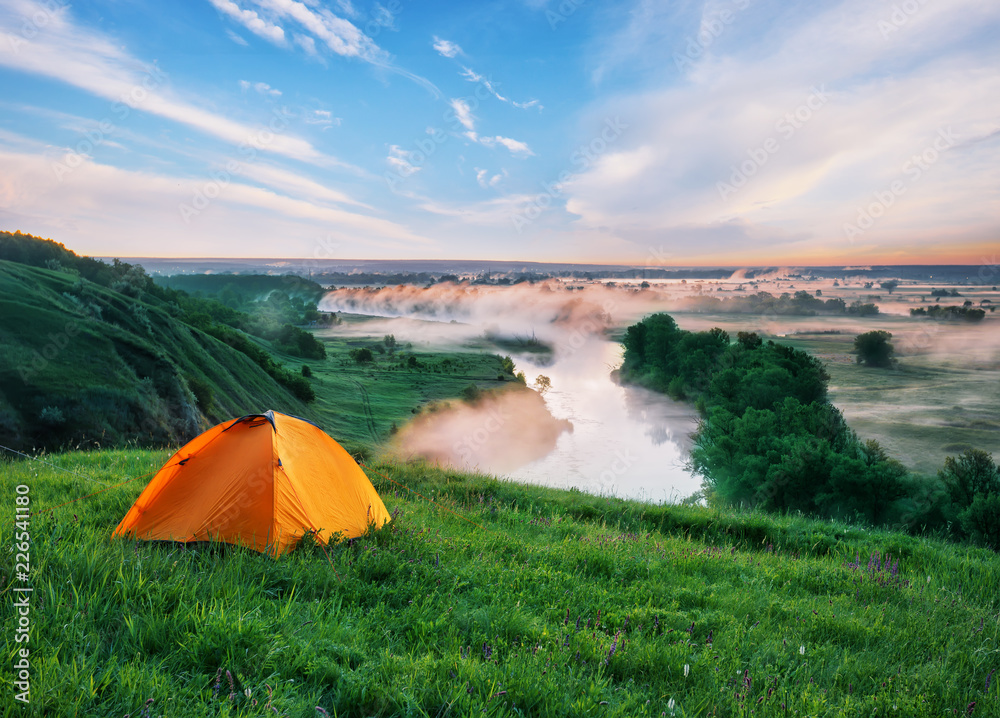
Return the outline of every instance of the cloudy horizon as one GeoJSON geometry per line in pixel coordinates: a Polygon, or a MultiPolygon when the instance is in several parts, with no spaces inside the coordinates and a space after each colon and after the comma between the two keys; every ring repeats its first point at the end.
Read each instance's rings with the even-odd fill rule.
{"type": "Polygon", "coordinates": [[[204,0],[175,4],[0,0],[0,74],[5,88],[0,138],[2,228],[51,237],[86,255],[143,257],[449,258],[672,265],[778,265],[995,263],[1000,213],[1000,6],[971,0],[882,2],[843,0],[804,4],[759,0],[606,3],[533,0],[481,5],[304,0],[204,0]]]}

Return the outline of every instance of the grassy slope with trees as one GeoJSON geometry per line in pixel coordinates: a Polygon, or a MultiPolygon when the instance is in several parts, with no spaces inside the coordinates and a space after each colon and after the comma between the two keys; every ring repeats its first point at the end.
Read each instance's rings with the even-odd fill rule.
{"type": "MultiPolygon", "coordinates": [[[[1000,715],[1000,585],[996,555],[982,549],[806,518],[691,506],[659,506],[503,482],[415,465],[377,464],[368,472],[395,519],[388,528],[324,552],[306,546],[277,560],[243,549],[196,549],[110,539],[110,532],[142,488],[142,479],[32,519],[32,708],[39,714],[122,716],[316,716],[316,705],[332,716],[671,716],[802,716],[848,718],[864,715],[1000,715]],[[438,503],[431,504],[382,477],[383,473],[438,503]]],[[[44,465],[3,461],[0,482],[3,510],[13,517],[14,486],[28,484],[34,511],[104,487],[44,465]]],[[[169,456],[167,451],[100,451],[46,457],[61,467],[109,483],[154,470],[169,456]]],[[[11,588],[12,553],[0,564],[4,589],[11,588]]],[[[13,525],[0,523],[0,543],[11,546],[13,525]]],[[[13,630],[4,630],[4,653],[13,655],[13,630]]],[[[9,600],[4,601],[4,623],[14,620],[9,600]]],[[[8,700],[3,715],[23,713],[8,700]]]]}
{"type": "Polygon", "coordinates": [[[159,292],[140,268],[120,263],[110,265],[73,254],[57,243],[24,235],[0,233],[0,256],[14,261],[0,260],[0,440],[8,446],[20,448],[96,442],[108,446],[132,440],[152,446],[188,440],[211,423],[269,406],[308,417],[311,412],[303,402],[313,390],[302,377],[278,365],[256,340],[234,326],[242,316],[215,302],[159,292]]]}

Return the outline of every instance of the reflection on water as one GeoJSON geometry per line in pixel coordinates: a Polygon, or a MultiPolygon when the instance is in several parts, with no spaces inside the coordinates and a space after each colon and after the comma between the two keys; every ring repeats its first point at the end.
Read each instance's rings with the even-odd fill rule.
{"type": "Polygon", "coordinates": [[[552,388],[544,394],[549,410],[556,418],[572,421],[573,431],[559,436],[555,449],[546,456],[505,474],[513,479],[561,488],[575,487],[585,492],[656,501],[678,501],[700,489],[700,481],[685,469],[691,434],[696,429],[697,417],[694,408],[673,401],[666,396],[639,388],[618,385],[611,379],[611,371],[620,364],[621,350],[619,345],[593,337],[569,355],[557,357],[556,362],[544,367],[533,366],[530,355],[515,356],[519,369],[524,369],[530,385],[538,374],[551,378],[552,388]]]}

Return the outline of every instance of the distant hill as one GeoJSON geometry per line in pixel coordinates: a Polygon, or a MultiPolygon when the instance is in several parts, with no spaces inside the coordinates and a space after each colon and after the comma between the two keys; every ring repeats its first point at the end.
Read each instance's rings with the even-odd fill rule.
{"type": "Polygon", "coordinates": [[[112,266],[77,256],[56,243],[23,235],[0,234],[0,257],[24,259],[28,264],[0,259],[0,443],[14,448],[59,447],[75,444],[117,445],[133,441],[143,445],[177,444],[189,439],[211,424],[236,416],[272,408],[309,418],[311,409],[272,377],[282,369],[267,371],[242,352],[181,320],[181,307],[141,289],[141,282],[118,281],[102,287],[112,266]],[[43,261],[49,268],[38,266],[38,251],[52,255],[43,261]]]}

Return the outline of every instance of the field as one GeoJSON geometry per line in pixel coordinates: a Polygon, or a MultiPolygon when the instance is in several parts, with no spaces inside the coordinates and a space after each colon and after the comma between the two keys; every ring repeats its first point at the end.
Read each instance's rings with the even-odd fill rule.
{"type": "MultiPolygon", "coordinates": [[[[925,539],[791,517],[635,503],[503,482],[412,465],[377,464],[368,471],[395,519],[390,527],[327,551],[307,547],[277,560],[242,549],[159,545],[110,539],[110,532],[145,483],[142,478],[110,490],[66,471],[111,484],[154,470],[166,459],[167,451],[101,451],[47,456],[62,471],[40,463],[2,463],[2,510],[12,517],[15,486],[26,485],[35,511],[99,490],[95,496],[31,518],[31,708],[34,715],[255,716],[355,716],[643,716],[1000,715],[1000,568],[993,553],[925,539]]],[[[12,555],[3,564],[4,656],[13,661],[12,555]]],[[[1,523],[0,543],[12,545],[12,523],[1,523]]],[[[28,714],[5,699],[3,716],[28,714]]]]}
{"type": "Polygon", "coordinates": [[[955,455],[969,448],[982,448],[1000,457],[1000,421],[996,409],[1000,402],[1000,366],[985,366],[962,360],[960,356],[946,357],[936,354],[918,354],[900,357],[898,365],[892,371],[860,366],[848,355],[853,343],[853,335],[800,335],[784,339],[785,343],[808,351],[824,360],[831,377],[830,395],[832,402],[843,410],[849,423],[860,435],[878,439],[890,453],[918,473],[933,474],[943,465],[945,457],[955,455]]]}

